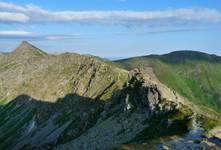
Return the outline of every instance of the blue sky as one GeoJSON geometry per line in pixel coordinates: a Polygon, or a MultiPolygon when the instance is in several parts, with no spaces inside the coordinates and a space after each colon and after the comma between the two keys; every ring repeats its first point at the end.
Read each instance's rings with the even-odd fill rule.
{"type": "Polygon", "coordinates": [[[0,43],[2,51],[12,51],[22,40],[27,40],[47,52],[52,53],[59,53],[67,51],[95,55],[103,57],[128,57],[142,55],[167,53],[176,50],[197,50],[221,55],[221,0],[135,0],[61,0],[46,1],[44,0],[2,0],[0,3],[0,43]]]}

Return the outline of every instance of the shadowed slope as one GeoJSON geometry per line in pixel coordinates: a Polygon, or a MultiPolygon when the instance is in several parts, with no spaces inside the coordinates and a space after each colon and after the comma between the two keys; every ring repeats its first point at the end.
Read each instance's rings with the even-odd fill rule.
{"type": "Polygon", "coordinates": [[[25,146],[31,145],[29,146],[35,147],[43,146],[47,144],[52,145],[51,146],[66,142],[71,139],[75,138],[81,134],[96,122],[99,113],[102,109],[102,102],[93,100],[89,98],[82,97],[75,94],[70,94],[62,98],[58,99],[56,103],[44,102],[37,100],[35,100],[28,96],[24,95],[19,96],[6,105],[2,105],[0,108],[0,131],[1,133],[0,138],[1,142],[0,145],[0,149],[19,149],[25,146]]]}

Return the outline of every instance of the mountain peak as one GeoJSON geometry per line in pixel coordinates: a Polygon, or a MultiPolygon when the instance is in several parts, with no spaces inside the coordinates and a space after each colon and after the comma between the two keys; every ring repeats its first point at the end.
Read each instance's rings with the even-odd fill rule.
{"type": "Polygon", "coordinates": [[[26,41],[22,41],[20,45],[15,49],[13,53],[15,53],[17,55],[23,55],[28,57],[33,56],[39,56],[37,57],[41,56],[45,56],[48,54],[44,52],[38,48],[26,41]]]}
{"type": "Polygon", "coordinates": [[[28,49],[33,49],[34,46],[28,42],[26,41],[22,41],[16,49],[17,50],[23,49],[21,50],[28,49]]]}
{"type": "Polygon", "coordinates": [[[22,40],[21,45],[28,45],[32,46],[32,44],[31,44],[27,41],[23,41],[22,40]]]}

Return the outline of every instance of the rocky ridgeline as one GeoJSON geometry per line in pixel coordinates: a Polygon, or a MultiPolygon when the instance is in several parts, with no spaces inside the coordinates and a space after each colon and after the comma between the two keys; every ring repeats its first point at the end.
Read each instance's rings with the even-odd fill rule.
{"type": "Polygon", "coordinates": [[[94,57],[70,53],[66,53],[58,55],[53,55],[47,54],[39,49],[30,44],[26,42],[22,42],[14,51],[8,54],[4,60],[0,64],[0,99],[9,101],[13,99],[22,94],[25,94],[39,100],[51,102],[55,102],[59,98],[63,97],[70,93],[75,93],[81,96],[87,97],[95,99],[107,100],[111,96],[113,92],[122,87],[124,83],[128,77],[128,72],[122,69],[120,69],[101,60],[94,57]]]}
{"type": "Polygon", "coordinates": [[[141,73],[135,70],[130,73],[130,79],[122,90],[116,92],[110,101],[104,105],[104,109],[101,113],[98,120],[95,125],[86,132],[70,142],[66,144],[58,146],[54,149],[83,149],[87,150],[104,149],[115,147],[131,141],[137,139],[141,138],[141,135],[151,130],[159,131],[164,130],[169,130],[172,126],[175,127],[176,125],[176,121],[187,120],[186,125],[184,122],[183,126],[187,126],[187,123],[191,116],[192,112],[189,108],[182,112],[186,106],[167,96],[158,89],[156,84],[151,81],[144,80],[141,73]],[[172,120],[169,116],[173,114],[174,116],[178,112],[182,113],[182,118],[172,120]],[[160,126],[156,127],[154,123],[151,121],[158,117],[160,126]]]}

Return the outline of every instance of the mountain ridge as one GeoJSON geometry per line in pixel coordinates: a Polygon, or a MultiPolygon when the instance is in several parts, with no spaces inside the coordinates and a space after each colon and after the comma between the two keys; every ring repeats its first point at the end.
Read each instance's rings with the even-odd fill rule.
{"type": "Polygon", "coordinates": [[[25,42],[25,43],[20,44],[16,50],[11,53],[9,53],[1,63],[0,66],[0,77],[2,80],[0,88],[1,90],[0,94],[0,98],[7,99],[8,96],[11,99],[15,98],[16,95],[25,94],[32,96],[37,99],[46,99],[51,100],[59,98],[57,97],[62,97],[71,90],[76,92],[81,95],[81,94],[88,95],[86,94],[97,96],[100,94],[105,95],[109,95],[106,93],[111,93],[110,91],[102,94],[102,88],[101,88],[99,92],[90,87],[90,85],[97,84],[97,88],[98,87],[108,88],[108,84],[110,89],[114,90],[119,83],[124,84],[116,81],[121,80],[127,79],[127,71],[116,67],[107,63],[103,60],[92,57],[77,54],[67,53],[62,54],[58,55],[42,55],[36,54],[36,49],[39,53],[39,49],[25,42]],[[103,80],[100,85],[94,81],[98,81],[103,80]],[[111,80],[105,80],[105,78],[109,79],[111,80]],[[21,49],[24,47],[26,49],[21,49]],[[7,90],[7,92],[3,91],[7,90]],[[100,75],[103,74],[104,76],[100,75]]]}
{"type": "MultiPolygon", "coordinates": [[[[162,83],[158,77],[154,69],[149,66],[144,68],[131,66],[131,70],[122,69],[116,62],[109,62],[98,57],[81,55],[72,53],[65,53],[58,55],[42,54],[40,50],[27,42],[21,44],[13,52],[6,55],[0,63],[0,131],[0,149],[22,149],[26,150],[33,149],[82,149],[87,150],[106,149],[110,149],[121,146],[126,143],[130,144],[159,139],[166,137],[181,136],[185,133],[190,132],[195,125],[194,122],[200,122],[203,131],[207,132],[214,128],[213,135],[197,143],[191,140],[194,144],[189,146],[197,146],[201,148],[211,147],[208,143],[210,139],[217,135],[216,133],[219,129],[221,117],[220,114],[194,104],[185,97],[175,90],[162,83]]],[[[186,148],[184,144],[180,149],[186,148]]],[[[201,131],[200,136],[205,134],[201,131]]],[[[154,144],[152,148],[157,147],[154,144]]]]}

